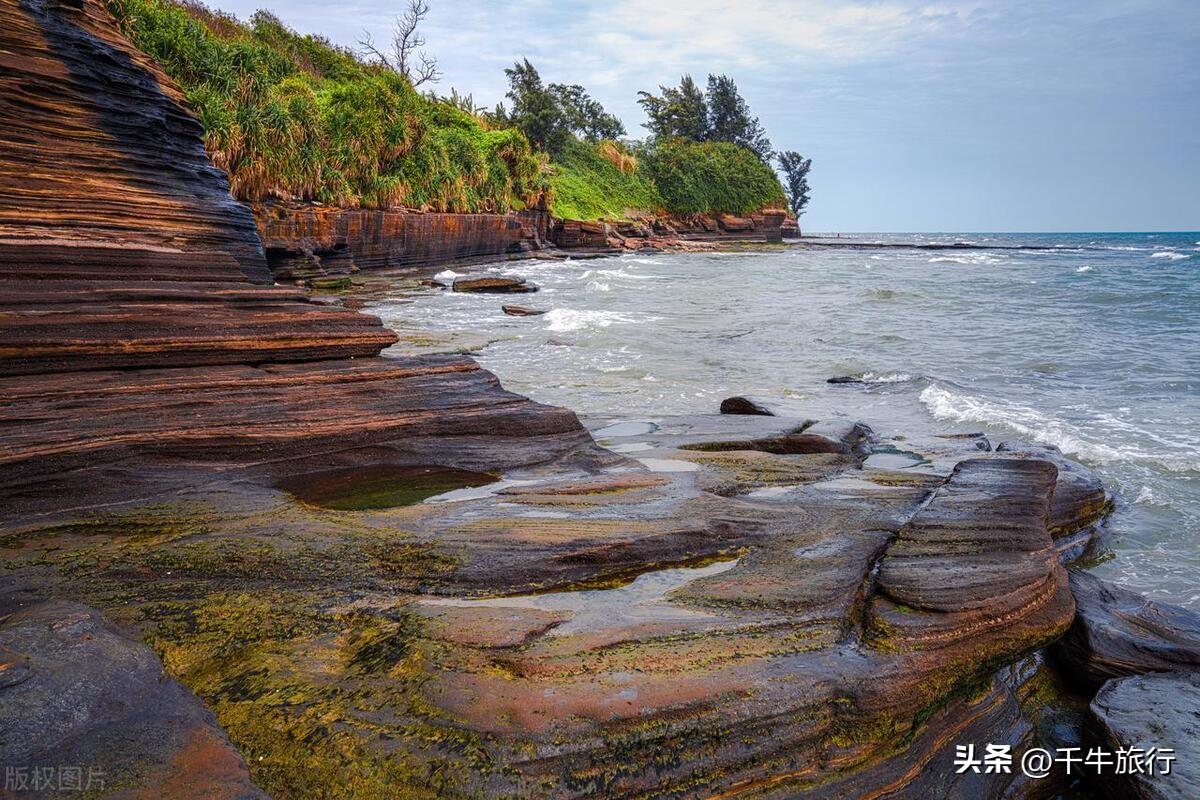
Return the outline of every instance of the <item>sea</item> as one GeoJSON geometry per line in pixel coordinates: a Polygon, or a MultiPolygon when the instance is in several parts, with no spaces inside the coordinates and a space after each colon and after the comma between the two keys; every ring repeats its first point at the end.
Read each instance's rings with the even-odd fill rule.
{"type": "Polygon", "coordinates": [[[506,388],[587,416],[653,420],[665,415],[715,412],[722,398],[736,394],[781,398],[812,415],[854,416],[887,433],[983,431],[994,444],[1009,439],[1047,443],[1096,470],[1118,499],[1110,527],[1112,558],[1094,567],[1104,577],[1149,596],[1200,610],[1200,233],[1019,233],[881,234],[807,235],[819,246],[762,247],[715,253],[636,253],[590,260],[503,262],[458,270],[522,275],[542,287],[537,294],[502,296],[428,290],[378,294],[367,306],[404,337],[392,352],[468,352],[499,377],[506,388]],[[517,303],[547,311],[541,316],[511,317],[501,312],[502,303],[517,303]],[[837,376],[859,376],[859,384],[829,384],[837,376]]]}

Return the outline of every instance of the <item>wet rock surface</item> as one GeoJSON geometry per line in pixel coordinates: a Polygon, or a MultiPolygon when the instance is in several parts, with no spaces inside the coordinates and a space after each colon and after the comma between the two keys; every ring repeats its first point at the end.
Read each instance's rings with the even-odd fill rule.
{"type": "Polygon", "coordinates": [[[1109,750],[1140,748],[1144,771],[1116,776],[1115,768],[1093,781],[1105,797],[1116,798],[1137,798],[1141,800],[1179,800],[1200,796],[1200,691],[1200,672],[1185,673],[1157,673],[1112,680],[1101,689],[1090,705],[1100,741],[1109,750]],[[1160,749],[1170,749],[1171,762],[1164,771],[1164,761],[1156,753],[1160,749]]]}
{"type": "Polygon", "coordinates": [[[970,737],[1033,746],[1036,725],[1021,701],[1029,676],[1012,666],[1067,629],[1074,606],[1047,527],[1057,471],[1049,462],[1021,457],[961,459],[913,473],[864,466],[853,454],[736,449],[740,442],[780,439],[812,422],[792,418],[717,415],[589,422],[612,452],[570,449],[547,464],[509,465],[494,483],[401,506],[338,511],[306,504],[272,486],[216,474],[143,505],[66,520],[10,526],[1,540],[10,599],[51,592],[122,609],[122,617],[163,654],[169,670],[210,704],[263,787],[277,796],[299,796],[289,777],[313,766],[339,782],[360,771],[431,794],[507,793],[542,797],[737,794],[772,797],[868,795],[884,786],[1001,796],[1010,778],[955,775],[950,744],[970,737]],[[281,690],[293,699],[281,708],[269,700],[281,690]],[[687,445],[722,443],[735,447],[695,450],[687,445]]]}
{"type": "Polygon", "coordinates": [[[517,305],[503,305],[502,310],[506,315],[513,316],[537,316],[545,314],[545,310],[529,308],[529,307],[517,305]]]}
{"type": "Polygon", "coordinates": [[[132,796],[242,800],[267,797],[252,784],[244,762],[203,704],[180,684],[166,676],[156,655],[147,647],[128,638],[107,624],[95,610],[76,603],[57,601],[8,610],[0,619],[0,652],[27,665],[19,681],[0,681],[0,716],[5,722],[0,744],[0,763],[12,770],[22,770],[27,777],[47,768],[54,779],[42,787],[57,790],[34,796],[66,796],[90,784],[93,795],[120,791],[132,796]],[[59,786],[66,767],[70,783],[59,786]]]}
{"type": "Polygon", "coordinates": [[[774,413],[765,402],[753,398],[738,396],[724,399],[720,405],[720,413],[735,415],[751,415],[774,416],[774,413]]]}
{"type": "Polygon", "coordinates": [[[452,286],[453,291],[459,292],[482,293],[530,293],[538,291],[538,287],[534,284],[529,283],[523,278],[515,276],[482,276],[478,277],[460,277],[455,279],[452,286]]]}
{"type": "Polygon", "coordinates": [[[1094,690],[1110,679],[1147,673],[1181,670],[1200,671],[1200,615],[1183,608],[1150,600],[1139,594],[1117,587],[1083,571],[1071,570],[1070,583],[1076,603],[1076,616],[1069,631],[1051,650],[1055,658],[1079,680],[1094,690]]]}

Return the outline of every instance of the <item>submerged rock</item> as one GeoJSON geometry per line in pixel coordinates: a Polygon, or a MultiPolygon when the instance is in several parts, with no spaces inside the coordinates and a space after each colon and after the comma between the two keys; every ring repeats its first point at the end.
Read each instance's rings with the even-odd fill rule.
{"type": "Polygon", "coordinates": [[[530,293],[538,291],[538,287],[534,284],[528,283],[524,278],[515,276],[485,276],[481,277],[460,277],[455,279],[452,286],[453,291],[458,292],[483,293],[530,293]]]}
{"type": "Polygon", "coordinates": [[[1200,691],[1200,672],[1151,674],[1124,678],[1107,682],[1090,705],[1097,734],[1104,748],[1111,752],[1140,748],[1142,771],[1134,771],[1130,774],[1117,774],[1116,766],[1109,766],[1093,782],[1107,797],[1123,800],[1130,797],[1139,800],[1186,800],[1200,797],[1200,691]],[[1169,754],[1159,753],[1159,749],[1170,750],[1169,754]]]}
{"type": "Polygon", "coordinates": [[[245,764],[203,704],[180,684],[166,676],[154,651],[112,629],[95,610],[76,603],[54,600],[17,610],[0,621],[0,653],[9,652],[8,660],[19,657],[25,662],[23,679],[0,684],[0,718],[5,721],[0,743],[0,764],[29,771],[48,768],[58,781],[66,768],[80,767],[84,781],[91,780],[93,790],[135,792],[161,798],[206,798],[236,800],[267,797],[252,784],[245,764]]]}
{"type": "Polygon", "coordinates": [[[774,412],[767,406],[765,402],[757,399],[743,396],[735,396],[723,400],[720,405],[720,413],[732,415],[750,415],[775,416],[774,412]]]}
{"type": "Polygon", "coordinates": [[[545,310],[531,308],[518,305],[503,305],[502,310],[506,315],[513,316],[537,316],[547,313],[545,310]]]}
{"type": "Polygon", "coordinates": [[[1154,602],[1136,593],[1108,583],[1086,572],[1070,570],[1070,584],[1076,603],[1076,615],[1069,632],[1051,648],[1056,660],[1075,677],[1093,690],[1109,679],[1146,673],[1179,670],[1200,670],[1200,615],[1182,607],[1154,602]]]}

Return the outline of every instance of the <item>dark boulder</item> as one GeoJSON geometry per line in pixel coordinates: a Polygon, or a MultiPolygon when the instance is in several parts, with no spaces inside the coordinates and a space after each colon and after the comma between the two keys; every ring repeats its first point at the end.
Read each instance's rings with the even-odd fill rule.
{"type": "Polygon", "coordinates": [[[753,398],[742,396],[734,396],[723,400],[720,405],[720,413],[732,415],[746,415],[775,416],[775,414],[763,401],[753,398]]]}
{"type": "Polygon", "coordinates": [[[536,316],[545,314],[546,310],[534,309],[518,305],[503,305],[502,310],[506,315],[513,316],[536,316]]]}
{"type": "Polygon", "coordinates": [[[1070,583],[1076,604],[1076,615],[1069,632],[1051,648],[1055,658],[1069,672],[1093,691],[1109,679],[1154,672],[1181,670],[1200,670],[1200,615],[1182,607],[1154,602],[1134,592],[1112,585],[1086,572],[1070,570],[1070,583]]]}

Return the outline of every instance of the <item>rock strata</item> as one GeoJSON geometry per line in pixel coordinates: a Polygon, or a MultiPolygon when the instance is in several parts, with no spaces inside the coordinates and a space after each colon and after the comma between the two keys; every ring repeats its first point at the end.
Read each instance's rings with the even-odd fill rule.
{"type": "Polygon", "coordinates": [[[6,442],[0,457],[0,508],[11,516],[50,506],[75,487],[86,496],[136,496],[137,486],[166,477],[172,460],[283,472],[281,461],[316,457],[334,451],[349,461],[369,459],[377,442],[389,458],[413,459],[434,442],[449,443],[464,461],[482,461],[484,424],[515,439],[520,458],[547,460],[588,440],[570,412],[551,412],[500,390],[497,381],[468,360],[375,358],[398,338],[374,317],[311,301],[295,288],[275,286],[249,209],[231,199],[227,178],[206,159],[198,121],[185,109],[179,88],[122,37],[102,3],[88,0],[80,7],[1,0],[0,83],[6,102],[0,104],[0,410],[6,442]]]}

